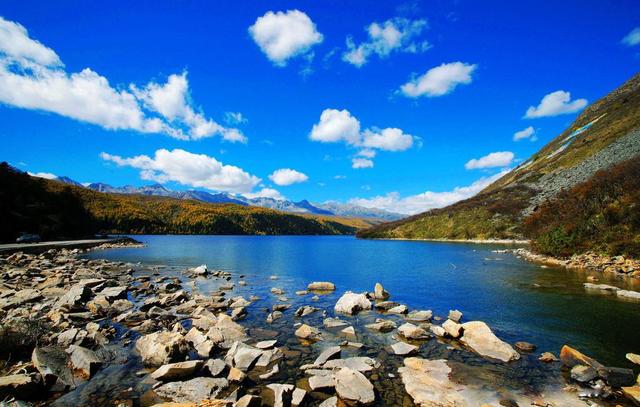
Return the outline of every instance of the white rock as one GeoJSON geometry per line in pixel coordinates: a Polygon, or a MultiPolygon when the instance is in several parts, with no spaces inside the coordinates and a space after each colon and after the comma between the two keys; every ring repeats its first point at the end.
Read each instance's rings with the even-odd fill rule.
{"type": "Polygon", "coordinates": [[[462,324],[464,331],[461,342],[472,349],[480,355],[506,362],[519,359],[521,357],[510,345],[496,337],[488,326],[483,321],[473,321],[462,324]]]}
{"type": "Polygon", "coordinates": [[[335,386],[337,395],[342,399],[367,404],[373,403],[375,399],[374,387],[364,375],[358,371],[347,367],[343,367],[334,374],[335,386]]]}
{"type": "Polygon", "coordinates": [[[335,311],[345,313],[351,315],[357,314],[358,312],[371,309],[371,301],[367,298],[365,294],[359,294],[348,291],[339,299],[334,308],[335,311]]]}

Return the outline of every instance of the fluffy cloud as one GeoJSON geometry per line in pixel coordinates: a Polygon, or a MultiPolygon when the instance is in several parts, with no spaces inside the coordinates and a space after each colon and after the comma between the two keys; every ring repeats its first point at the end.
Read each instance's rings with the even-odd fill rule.
{"type": "Polygon", "coordinates": [[[513,139],[515,141],[519,141],[524,139],[528,139],[531,141],[535,141],[537,140],[537,136],[535,130],[532,126],[528,127],[515,133],[514,132],[513,139]]]}
{"type": "MultiPolygon", "coordinates": [[[[376,131],[368,129],[364,131],[361,145],[370,149],[378,149],[388,151],[403,151],[412,147],[413,143],[413,136],[404,133],[401,129],[395,128],[387,128],[376,131]]],[[[372,154],[372,150],[362,150],[359,155],[372,154]]]]}
{"type": "Polygon", "coordinates": [[[427,71],[426,73],[402,85],[400,89],[401,93],[410,98],[415,98],[423,96],[432,97],[442,96],[451,92],[460,84],[470,84],[472,81],[472,74],[478,66],[475,64],[470,64],[459,62],[454,62],[440,65],[427,71]]]}
{"type": "Polygon", "coordinates": [[[309,179],[308,176],[301,172],[292,169],[286,168],[275,170],[270,176],[269,174],[269,179],[277,185],[282,186],[286,186],[307,181],[309,179]]]}
{"type": "Polygon", "coordinates": [[[622,39],[622,43],[628,46],[634,46],[640,44],[640,27],[636,27],[631,31],[622,39]]]}
{"type": "Polygon", "coordinates": [[[354,198],[348,201],[350,203],[370,208],[376,208],[409,215],[424,212],[430,209],[443,207],[473,196],[501,177],[506,174],[509,170],[504,170],[499,173],[489,177],[485,177],[481,178],[470,185],[461,187],[456,187],[451,191],[438,192],[428,191],[423,193],[402,198],[399,193],[393,192],[383,195],[370,198],[354,198]]]}
{"type": "Polygon", "coordinates": [[[269,188],[263,188],[257,192],[251,193],[244,193],[243,196],[249,199],[262,198],[270,198],[278,200],[285,200],[286,198],[280,192],[275,189],[269,188]]]}
{"type": "Polygon", "coordinates": [[[246,138],[238,129],[225,128],[212,120],[205,118],[202,114],[195,112],[188,102],[188,84],[186,73],[179,75],[174,74],[169,76],[166,84],[149,83],[143,89],[139,89],[132,85],[131,89],[134,95],[149,109],[159,114],[172,123],[183,123],[188,129],[190,135],[186,138],[198,139],[218,134],[225,140],[233,142],[247,142],[246,138]]]}
{"type": "Polygon", "coordinates": [[[535,118],[562,115],[574,113],[584,108],[588,103],[586,99],[578,99],[571,101],[571,93],[561,90],[559,90],[548,94],[543,97],[540,103],[537,107],[531,106],[526,110],[525,118],[535,118]]]}
{"type": "Polygon", "coordinates": [[[353,158],[352,161],[352,168],[357,169],[371,168],[375,166],[372,160],[365,158],[353,158]]]}
{"type": "Polygon", "coordinates": [[[57,179],[57,177],[55,174],[44,172],[38,172],[36,173],[28,172],[29,175],[35,177],[49,179],[57,179]]]}
{"type": "Polygon", "coordinates": [[[348,37],[346,41],[348,50],[341,56],[343,60],[357,67],[360,67],[367,63],[370,57],[375,54],[382,58],[386,57],[393,52],[409,52],[413,53],[427,50],[430,46],[426,40],[418,41],[414,40],[422,34],[428,23],[424,20],[410,20],[402,18],[394,18],[386,21],[380,24],[375,22],[369,25],[366,29],[369,38],[366,42],[356,45],[352,37],[348,37]]]}
{"type": "Polygon", "coordinates": [[[195,154],[179,149],[175,149],[171,151],[164,149],[158,149],[153,158],[146,155],[142,155],[126,158],[102,152],[100,156],[104,160],[112,162],[120,166],[127,166],[140,170],[140,175],[142,179],[155,181],[161,183],[172,181],[188,186],[206,188],[211,190],[238,193],[249,193],[261,180],[238,167],[230,165],[225,165],[214,158],[203,154],[195,154]]]}
{"type": "Polygon", "coordinates": [[[511,164],[514,158],[514,153],[507,151],[501,152],[494,152],[480,158],[476,159],[472,159],[465,164],[465,168],[468,170],[475,169],[480,169],[500,167],[505,167],[511,164]]]}
{"type": "Polygon", "coordinates": [[[270,11],[259,17],[251,27],[249,27],[249,32],[255,42],[271,61],[277,66],[285,66],[289,59],[296,56],[308,53],[312,46],[323,42],[323,35],[317,31],[316,26],[306,13],[296,10],[290,10],[285,12],[276,12],[270,11]]]}
{"type": "Polygon", "coordinates": [[[361,139],[360,130],[360,122],[347,110],[325,109],[321,114],[319,123],[314,125],[310,134],[310,138],[315,141],[326,142],[338,142],[342,141],[352,145],[357,145],[361,139]]]}
{"type": "Polygon", "coordinates": [[[373,167],[373,159],[376,154],[376,150],[397,152],[406,150],[412,147],[416,138],[397,128],[389,128],[379,129],[375,127],[361,131],[360,121],[347,110],[325,109],[320,116],[320,121],[313,126],[309,136],[311,140],[322,142],[342,142],[352,147],[362,148],[356,155],[363,158],[353,158],[352,163],[352,168],[368,168],[373,167]]]}
{"type": "Polygon", "coordinates": [[[237,129],[223,127],[193,110],[188,101],[188,85],[186,74],[171,75],[165,85],[150,83],[141,89],[131,86],[129,90],[113,88],[106,78],[88,68],[76,73],[69,73],[64,70],[62,62],[56,53],[39,42],[30,38],[27,31],[22,25],[0,18],[0,102],[16,107],[56,113],[73,119],[90,123],[112,130],[131,130],[147,133],[164,133],[180,139],[194,139],[218,135],[229,141],[247,141],[237,129]]]}

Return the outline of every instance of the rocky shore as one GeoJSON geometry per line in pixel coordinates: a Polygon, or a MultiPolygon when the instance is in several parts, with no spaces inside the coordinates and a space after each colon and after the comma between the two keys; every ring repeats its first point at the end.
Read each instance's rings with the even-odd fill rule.
{"type": "Polygon", "coordinates": [[[525,248],[519,248],[512,251],[518,256],[529,261],[542,264],[583,270],[601,273],[609,273],[628,276],[635,278],[640,278],[640,260],[636,259],[626,258],[623,256],[604,256],[591,252],[572,256],[566,259],[562,259],[535,253],[525,248]]]}
{"type": "MultiPolygon", "coordinates": [[[[0,398],[2,406],[56,405],[129,406],[346,406],[365,405],[388,406],[544,406],[629,405],[640,402],[640,388],[633,370],[606,366],[570,347],[563,347],[557,356],[524,341],[510,344],[500,339],[484,321],[466,321],[463,312],[453,309],[446,316],[394,302],[392,294],[376,283],[371,292],[357,293],[324,281],[311,281],[293,290],[285,288],[277,274],[261,283],[227,271],[211,270],[205,265],[189,269],[119,263],[84,258],[80,250],[50,250],[39,255],[16,253],[0,258],[0,398]]],[[[626,356],[632,363],[640,363],[640,356],[632,354],[626,356]]]]}

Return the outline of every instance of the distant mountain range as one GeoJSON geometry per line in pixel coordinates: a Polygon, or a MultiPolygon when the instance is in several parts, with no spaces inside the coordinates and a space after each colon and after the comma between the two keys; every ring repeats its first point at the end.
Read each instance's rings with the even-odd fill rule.
{"type": "Polygon", "coordinates": [[[155,184],[138,187],[129,185],[120,187],[116,187],[103,183],[92,183],[88,185],[83,185],[68,177],[62,176],[55,178],[61,182],[77,186],[81,186],[98,192],[118,194],[134,194],[152,196],[162,196],[188,200],[195,200],[210,203],[229,203],[247,206],[258,206],[298,214],[311,214],[332,216],[366,218],[390,221],[401,219],[404,215],[379,209],[362,207],[357,205],[345,204],[333,201],[322,203],[313,203],[307,200],[302,200],[297,202],[266,197],[250,198],[224,193],[211,193],[200,190],[173,191],[160,184],[155,184]]]}

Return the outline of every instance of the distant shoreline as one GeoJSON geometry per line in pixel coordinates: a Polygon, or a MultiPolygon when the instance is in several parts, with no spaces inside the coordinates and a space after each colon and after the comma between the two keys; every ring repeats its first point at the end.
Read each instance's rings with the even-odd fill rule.
{"type": "Polygon", "coordinates": [[[404,241],[418,241],[433,242],[456,243],[490,244],[515,245],[527,245],[531,242],[529,240],[507,239],[456,239],[434,238],[423,238],[419,239],[403,238],[362,238],[365,240],[381,240],[404,241]]]}

